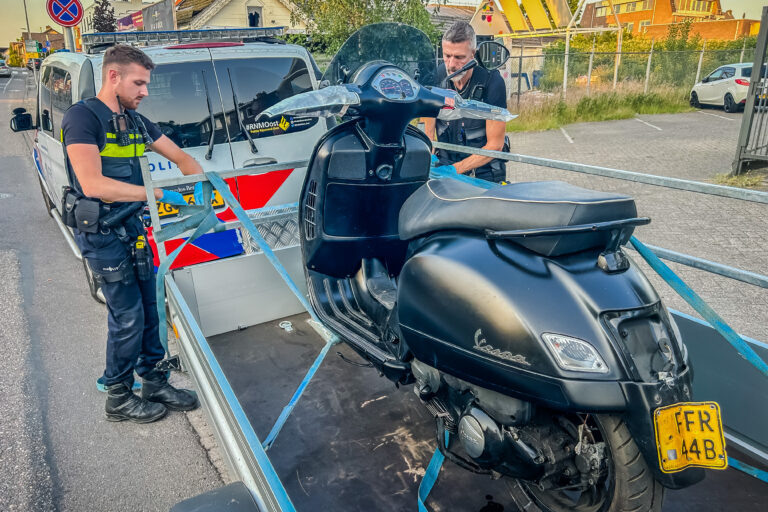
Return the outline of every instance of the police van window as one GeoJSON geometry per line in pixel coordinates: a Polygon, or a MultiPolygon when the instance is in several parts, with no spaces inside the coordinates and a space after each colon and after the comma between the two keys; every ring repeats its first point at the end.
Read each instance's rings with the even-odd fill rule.
{"type": "Polygon", "coordinates": [[[202,79],[205,74],[207,90],[215,120],[214,139],[215,144],[227,142],[227,133],[225,129],[218,87],[215,78],[213,68],[210,62],[186,62],[188,63],[160,64],[153,70],[148,88],[149,95],[142,100],[137,110],[160,127],[162,132],[182,148],[207,146],[211,131],[210,114],[207,106],[206,87],[202,79]]]}
{"type": "Polygon", "coordinates": [[[59,135],[56,130],[60,129],[62,120],[65,113],[72,103],[71,78],[69,73],[59,68],[52,67],[50,81],[52,112],[52,116],[54,136],[59,135]]]}
{"type": "Polygon", "coordinates": [[[222,95],[227,116],[227,125],[232,142],[246,139],[245,135],[238,125],[238,117],[234,109],[234,96],[239,104],[240,119],[250,135],[252,139],[306,130],[315,125],[319,119],[305,116],[281,116],[271,119],[256,119],[262,111],[284,99],[313,89],[309,71],[303,59],[287,57],[276,58],[215,60],[216,73],[222,84],[222,95]]]}
{"type": "Polygon", "coordinates": [[[43,68],[40,84],[40,103],[39,107],[40,117],[40,125],[43,130],[50,135],[52,135],[53,125],[52,126],[51,107],[51,102],[52,98],[51,89],[51,85],[52,67],[48,66],[43,68]]]}

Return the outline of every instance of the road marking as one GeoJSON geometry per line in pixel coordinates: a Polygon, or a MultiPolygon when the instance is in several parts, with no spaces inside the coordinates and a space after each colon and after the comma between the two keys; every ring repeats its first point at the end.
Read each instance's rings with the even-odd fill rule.
{"type": "Polygon", "coordinates": [[[4,89],[3,87],[3,95],[8,87],[8,85],[13,81],[13,77],[6,82],[4,89]]]}
{"type": "Polygon", "coordinates": [[[736,119],[726,117],[720,115],[707,112],[704,112],[700,110],[699,109],[698,113],[704,114],[716,117],[730,121],[734,121],[736,119]]]}
{"type": "Polygon", "coordinates": [[[573,144],[574,142],[574,141],[565,130],[563,127],[560,127],[560,131],[561,131],[563,135],[569,143],[573,144]]]}
{"type": "Polygon", "coordinates": [[[659,127],[652,124],[641,119],[636,117],[635,120],[644,124],[648,126],[657,130],[662,131],[662,128],[659,127]]]}

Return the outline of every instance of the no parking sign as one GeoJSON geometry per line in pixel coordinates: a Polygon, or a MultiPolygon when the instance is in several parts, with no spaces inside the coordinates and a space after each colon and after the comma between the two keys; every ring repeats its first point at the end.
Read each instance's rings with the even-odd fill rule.
{"type": "Polygon", "coordinates": [[[83,15],[83,7],[79,0],[47,0],[46,5],[47,11],[52,20],[56,23],[64,27],[73,27],[81,22],[83,15]]]}

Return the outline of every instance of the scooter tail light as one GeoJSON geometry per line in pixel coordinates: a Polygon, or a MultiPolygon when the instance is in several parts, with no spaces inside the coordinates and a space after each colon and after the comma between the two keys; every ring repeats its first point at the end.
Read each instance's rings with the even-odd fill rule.
{"type": "Polygon", "coordinates": [[[749,80],[743,79],[736,79],[735,82],[736,84],[744,86],[749,86],[750,84],[749,80]]]}
{"type": "Polygon", "coordinates": [[[544,333],[542,337],[552,353],[557,363],[562,369],[572,371],[595,373],[609,373],[609,368],[594,347],[586,341],[558,334],[544,333]]]}

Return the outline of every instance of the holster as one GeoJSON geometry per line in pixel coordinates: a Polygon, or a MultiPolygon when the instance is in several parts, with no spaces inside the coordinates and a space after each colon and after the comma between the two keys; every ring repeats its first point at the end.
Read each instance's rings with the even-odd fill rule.
{"type": "Polygon", "coordinates": [[[97,233],[99,229],[100,203],[101,202],[82,198],[76,202],[74,210],[76,224],[76,228],[81,231],[87,233],[97,233]]]}
{"type": "Polygon", "coordinates": [[[75,217],[75,208],[79,200],[82,196],[76,192],[70,187],[63,187],[61,214],[62,220],[65,225],[72,228],[77,228],[77,223],[75,217]]]}

